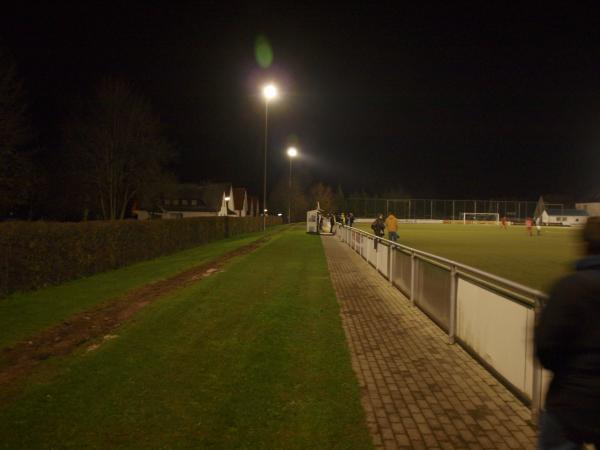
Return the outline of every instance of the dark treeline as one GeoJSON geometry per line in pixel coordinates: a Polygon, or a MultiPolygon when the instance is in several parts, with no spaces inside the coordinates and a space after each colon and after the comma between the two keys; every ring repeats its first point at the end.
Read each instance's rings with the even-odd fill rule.
{"type": "Polygon", "coordinates": [[[107,219],[123,219],[129,215],[133,202],[152,203],[167,185],[175,180],[169,169],[175,153],[172,146],[165,138],[159,117],[153,110],[149,101],[127,82],[112,78],[107,78],[92,86],[88,94],[71,102],[72,106],[60,119],[60,142],[55,148],[47,149],[32,126],[27,107],[26,88],[20,79],[14,60],[6,50],[0,50],[0,218],[67,220],[107,219]]]}

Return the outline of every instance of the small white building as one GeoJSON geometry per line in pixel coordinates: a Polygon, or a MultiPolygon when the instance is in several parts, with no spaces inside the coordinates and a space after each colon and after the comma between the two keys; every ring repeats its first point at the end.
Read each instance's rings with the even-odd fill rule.
{"type": "Polygon", "coordinates": [[[577,209],[565,209],[561,208],[559,209],[546,209],[542,214],[542,223],[545,225],[555,225],[572,226],[583,225],[587,222],[588,214],[585,210],[577,209]]]}
{"type": "Polygon", "coordinates": [[[589,216],[600,216],[600,202],[589,202],[585,203],[576,203],[576,209],[583,210],[587,212],[589,216]]]}

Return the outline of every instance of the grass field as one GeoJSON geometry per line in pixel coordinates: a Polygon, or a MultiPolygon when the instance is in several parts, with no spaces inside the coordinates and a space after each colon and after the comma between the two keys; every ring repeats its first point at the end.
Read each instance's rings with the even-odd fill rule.
{"type": "Polygon", "coordinates": [[[359,399],[359,389],[351,367],[334,291],[331,285],[319,237],[306,235],[300,227],[274,235],[272,240],[251,253],[231,260],[219,273],[157,300],[115,331],[113,339],[102,341],[99,348],[45,361],[17,395],[0,404],[0,448],[348,448],[369,449],[371,444],[359,399]]]}
{"type": "MultiPolygon", "coordinates": [[[[531,287],[547,291],[556,279],[571,270],[573,262],[579,257],[581,250],[577,230],[572,228],[544,227],[540,236],[529,237],[524,226],[510,226],[506,231],[495,225],[431,224],[399,224],[399,243],[451,259],[504,277],[531,287]]],[[[371,232],[370,223],[355,223],[356,227],[371,232]]]]}

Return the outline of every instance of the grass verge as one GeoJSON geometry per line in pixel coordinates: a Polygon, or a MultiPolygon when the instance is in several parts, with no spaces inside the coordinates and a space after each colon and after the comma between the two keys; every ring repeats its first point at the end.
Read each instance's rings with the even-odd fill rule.
{"type": "MultiPolygon", "coordinates": [[[[252,233],[211,243],[169,255],[100,274],[31,292],[16,293],[0,300],[0,350],[35,334],[48,327],[57,324],[73,315],[134,288],[172,276],[193,266],[202,264],[227,252],[248,244],[261,237],[264,233],[252,233]]],[[[282,228],[277,227],[267,233],[273,233],[282,228]]]]}
{"type": "Polygon", "coordinates": [[[350,359],[320,240],[296,228],[278,235],[263,247],[230,263],[222,272],[155,302],[139,314],[133,322],[117,331],[118,337],[105,341],[97,350],[76,355],[64,361],[51,378],[39,373],[18,397],[0,407],[0,446],[7,448],[345,448],[369,449],[371,444],[359,400],[359,390],[350,363],[350,359]]]}

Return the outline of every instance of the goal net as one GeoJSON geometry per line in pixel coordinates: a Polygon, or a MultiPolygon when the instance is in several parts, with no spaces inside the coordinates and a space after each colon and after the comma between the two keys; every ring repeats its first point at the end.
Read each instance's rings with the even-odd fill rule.
{"type": "Polygon", "coordinates": [[[462,219],[464,224],[471,223],[490,223],[499,224],[499,213],[473,212],[463,212],[462,215],[462,219]]]}

